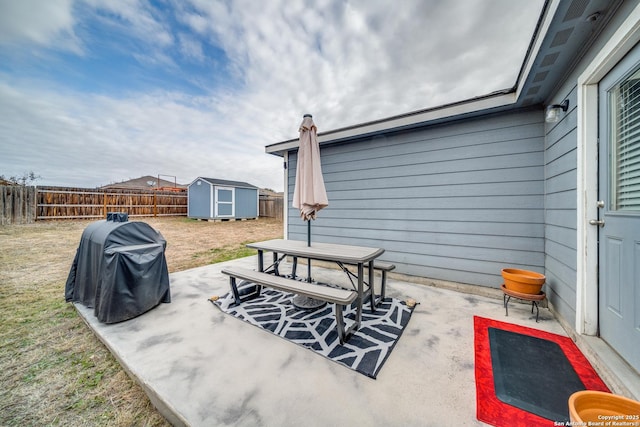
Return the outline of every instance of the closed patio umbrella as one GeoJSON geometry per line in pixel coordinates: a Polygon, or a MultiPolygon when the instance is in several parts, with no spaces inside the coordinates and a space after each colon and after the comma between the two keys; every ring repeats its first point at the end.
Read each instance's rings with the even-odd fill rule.
{"type": "MultiPolygon", "coordinates": [[[[307,222],[307,245],[311,247],[311,220],[315,219],[318,211],[329,205],[322,174],[319,145],[317,138],[317,129],[310,114],[305,114],[299,129],[300,136],[296,172],[296,178],[292,204],[294,208],[298,208],[302,219],[307,222]]],[[[317,300],[300,295],[293,298],[293,303],[296,307],[304,309],[313,309],[324,305],[323,301],[317,300]]],[[[311,282],[311,260],[307,259],[307,281],[311,282]]]]}
{"type": "Polygon", "coordinates": [[[317,138],[317,129],[310,114],[305,114],[299,129],[300,137],[296,173],[296,178],[293,197],[293,207],[299,209],[301,218],[307,222],[307,242],[310,247],[311,244],[311,225],[310,221],[315,219],[318,211],[329,205],[324,183],[321,166],[319,145],[317,138]]]}

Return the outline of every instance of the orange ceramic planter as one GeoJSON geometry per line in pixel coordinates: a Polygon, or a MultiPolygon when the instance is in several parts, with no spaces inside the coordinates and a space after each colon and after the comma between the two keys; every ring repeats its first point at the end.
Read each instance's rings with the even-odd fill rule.
{"type": "Polygon", "coordinates": [[[576,425],[601,425],[595,423],[605,423],[602,425],[606,425],[607,421],[629,422],[633,425],[639,423],[640,409],[640,402],[621,396],[610,393],[588,390],[573,393],[570,397],[568,403],[569,407],[570,421],[576,425]]]}
{"type": "Polygon", "coordinates": [[[540,293],[546,279],[544,275],[536,272],[525,270],[507,268],[502,270],[502,275],[506,288],[516,292],[536,295],[540,293]]]}

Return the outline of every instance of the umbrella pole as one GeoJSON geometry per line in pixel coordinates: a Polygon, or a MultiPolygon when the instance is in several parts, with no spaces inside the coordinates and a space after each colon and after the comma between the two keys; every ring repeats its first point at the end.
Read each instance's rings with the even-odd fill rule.
{"type": "MultiPolygon", "coordinates": [[[[307,242],[309,248],[311,245],[311,219],[308,219],[307,222],[308,226],[307,227],[307,242]]],[[[307,281],[311,283],[311,261],[310,257],[307,261],[307,270],[308,268],[307,281]]]]}

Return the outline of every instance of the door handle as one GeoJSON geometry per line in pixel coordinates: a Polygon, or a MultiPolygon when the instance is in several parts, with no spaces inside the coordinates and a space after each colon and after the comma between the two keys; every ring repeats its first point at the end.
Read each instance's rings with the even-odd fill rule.
{"type": "Polygon", "coordinates": [[[589,220],[589,224],[592,225],[596,226],[604,227],[605,223],[604,220],[599,220],[591,219],[593,220],[589,220]]]}

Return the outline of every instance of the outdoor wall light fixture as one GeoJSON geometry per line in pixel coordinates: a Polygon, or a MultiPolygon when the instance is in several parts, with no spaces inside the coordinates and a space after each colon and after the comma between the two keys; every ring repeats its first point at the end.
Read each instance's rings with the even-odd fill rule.
{"type": "Polygon", "coordinates": [[[565,100],[560,104],[555,104],[547,106],[545,112],[545,121],[548,123],[554,123],[559,121],[561,112],[567,112],[569,104],[569,100],[565,100]]]}

